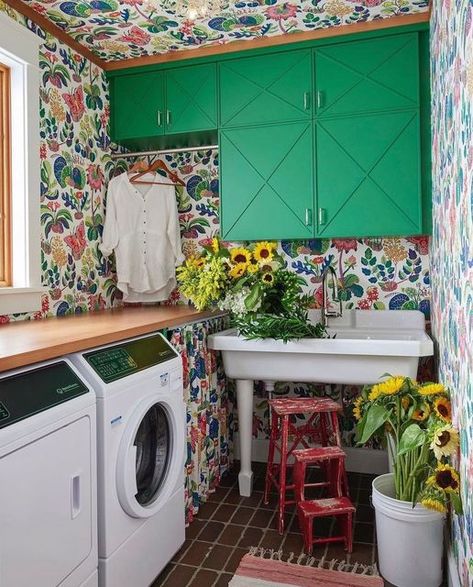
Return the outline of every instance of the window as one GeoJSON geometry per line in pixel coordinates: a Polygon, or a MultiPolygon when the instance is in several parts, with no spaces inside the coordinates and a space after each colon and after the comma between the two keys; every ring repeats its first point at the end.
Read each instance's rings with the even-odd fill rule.
{"type": "Polygon", "coordinates": [[[39,71],[39,50],[42,41],[37,35],[9,17],[0,12],[0,206],[0,315],[5,314],[38,311],[41,306],[41,296],[44,290],[41,286],[40,210],[39,103],[40,78],[39,71]]]}
{"type": "Polygon", "coordinates": [[[0,287],[11,286],[11,234],[10,230],[11,218],[10,161],[10,68],[0,62],[0,287]]]}

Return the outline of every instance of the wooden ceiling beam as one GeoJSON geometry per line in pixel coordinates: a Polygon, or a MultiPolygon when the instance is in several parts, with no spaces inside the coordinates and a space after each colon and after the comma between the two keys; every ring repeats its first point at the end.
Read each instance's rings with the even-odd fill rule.
{"type": "Polygon", "coordinates": [[[71,36],[44,16],[32,8],[21,0],[4,0],[5,3],[15,10],[31,20],[41,27],[44,31],[48,32],[56,38],[87,59],[104,70],[107,63],[77,41],[71,36]]]}

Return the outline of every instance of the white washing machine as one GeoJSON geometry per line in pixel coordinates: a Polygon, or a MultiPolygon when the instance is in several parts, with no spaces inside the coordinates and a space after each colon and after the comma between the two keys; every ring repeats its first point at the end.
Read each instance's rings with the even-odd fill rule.
{"type": "Polygon", "coordinates": [[[94,587],[98,585],[96,482],[96,437],[95,396],[67,360],[58,360],[0,374],[0,587],[94,587]]]}
{"type": "Polygon", "coordinates": [[[93,388],[97,397],[98,507],[99,583],[100,587],[148,587],[181,546],[185,538],[184,466],[186,430],[181,358],[161,334],[154,334],[99,348],[83,353],[72,355],[71,359],[93,388]]]}

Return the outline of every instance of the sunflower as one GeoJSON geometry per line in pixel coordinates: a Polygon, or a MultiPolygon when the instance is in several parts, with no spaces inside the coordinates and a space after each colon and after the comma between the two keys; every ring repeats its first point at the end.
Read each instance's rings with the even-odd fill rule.
{"type": "Polygon", "coordinates": [[[421,422],[426,420],[429,416],[431,411],[430,407],[427,403],[423,402],[418,408],[413,411],[412,416],[411,416],[413,420],[421,422]]]}
{"type": "Polygon", "coordinates": [[[433,474],[428,478],[426,483],[430,487],[448,492],[459,493],[459,476],[456,470],[448,464],[444,464],[439,462],[433,474]]]}
{"type": "Polygon", "coordinates": [[[440,461],[442,457],[447,457],[453,455],[459,445],[459,435],[456,429],[450,425],[446,425],[434,431],[433,439],[430,447],[433,451],[437,460],[440,461]]]}
{"type": "Polygon", "coordinates": [[[247,269],[247,264],[242,262],[238,263],[232,267],[230,271],[230,275],[231,277],[236,279],[244,275],[247,269]]]}
{"type": "Polygon", "coordinates": [[[385,395],[393,395],[399,392],[403,386],[405,381],[405,378],[401,376],[396,376],[389,379],[379,384],[374,385],[372,388],[368,398],[370,401],[374,401],[376,399],[380,396],[385,395]]]}
{"type": "Polygon", "coordinates": [[[233,263],[238,264],[242,263],[246,265],[251,261],[251,256],[252,256],[250,251],[246,249],[241,247],[237,247],[230,250],[231,259],[233,263]]]}
{"type": "Polygon", "coordinates": [[[250,262],[247,266],[247,269],[248,273],[253,274],[255,274],[259,269],[258,264],[254,262],[250,262]]]}
{"type": "Polygon", "coordinates": [[[277,244],[265,241],[263,241],[256,244],[253,253],[255,258],[260,262],[271,261],[273,257],[274,251],[276,249],[276,245],[277,244]]]}
{"type": "Polygon", "coordinates": [[[353,415],[357,421],[360,421],[362,417],[362,411],[363,401],[364,401],[362,396],[360,396],[355,399],[353,406],[353,415]]]}
{"type": "Polygon", "coordinates": [[[447,509],[446,505],[439,497],[426,495],[425,497],[420,500],[421,505],[429,509],[434,510],[440,513],[446,513],[447,509]]]}
{"type": "Polygon", "coordinates": [[[434,410],[437,416],[443,421],[448,423],[452,421],[451,403],[449,399],[445,397],[438,397],[434,402],[434,410]]]}
{"type": "Polygon", "coordinates": [[[446,389],[444,385],[439,383],[428,383],[430,384],[425,384],[417,388],[420,395],[434,395],[438,394],[445,393],[446,389]]]}
{"type": "Polygon", "coordinates": [[[274,275],[271,273],[264,273],[261,279],[262,279],[263,284],[268,285],[268,286],[273,284],[275,280],[274,275]]]}

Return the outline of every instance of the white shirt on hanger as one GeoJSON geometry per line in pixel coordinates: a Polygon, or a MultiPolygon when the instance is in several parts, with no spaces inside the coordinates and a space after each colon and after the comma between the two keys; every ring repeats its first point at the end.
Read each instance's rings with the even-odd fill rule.
{"type": "MultiPolygon", "coordinates": [[[[175,268],[181,264],[186,258],[182,255],[179,223],[174,184],[169,181],[169,185],[148,185],[132,184],[126,172],[110,180],[108,188],[106,216],[104,224],[103,237],[100,248],[104,256],[108,256],[115,250],[117,275],[117,286],[123,293],[123,300],[129,302],[154,302],[166,300],[176,285],[175,268]]],[[[148,181],[153,181],[158,177],[160,182],[166,183],[167,179],[151,173],[139,178],[148,181]]]]}

